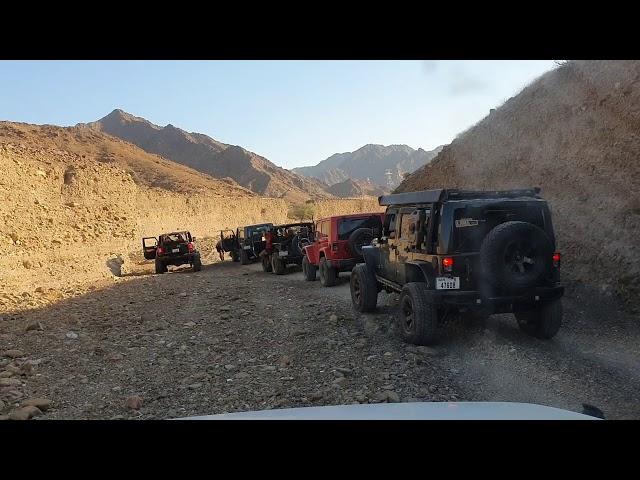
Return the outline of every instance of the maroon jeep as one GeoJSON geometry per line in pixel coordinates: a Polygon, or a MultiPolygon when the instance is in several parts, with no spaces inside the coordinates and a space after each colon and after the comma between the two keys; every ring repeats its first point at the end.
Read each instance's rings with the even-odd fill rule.
{"type": "Polygon", "coordinates": [[[320,281],[323,286],[331,286],[335,285],[339,272],[350,271],[358,262],[362,262],[362,247],[371,243],[372,239],[380,235],[384,213],[358,213],[358,214],[334,216],[321,219],[316,222],[314,242],[304,248],[305,255],[301,262],[305,280],[312,281],[316,279],[316,270],[320,270],[320,281]]]}

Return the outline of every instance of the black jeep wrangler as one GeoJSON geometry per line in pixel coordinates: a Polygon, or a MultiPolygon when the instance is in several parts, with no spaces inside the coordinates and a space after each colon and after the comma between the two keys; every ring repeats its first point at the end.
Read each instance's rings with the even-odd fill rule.
{"type": "Polygon", "coordinates": [[[398,326],[404,341],[425,345],[434,342],[437,327],[450,314],[486,315],[513,312],[521,329],[527,334],[548,340],[558,332],[562,319],[561,297],[565,289],[559,282],[560,255],[557,251],[549,206],[539,195],[540,188],[502,191],[433,190],[394,194],[379,197],[380,205],[387,206],[381,237],[363,248],[364,263],[354,267],[350,282],[352,301],[356,311],[365,312],[375,309],[379,291],[399,292],[398,326]]]}
{"type": "Polygon", "coordinates": [[[229,252],[233,262],[239,261],[243,266],[258,259],[265,246],[265,232],[274,225],[272,223],[256,224],[239,228],[234,231],[230,230],[221,231],[221,237],[215,246],[222,261],[224,258],[224,252],[229,252]]]}
{"type": "Polygon", "coordinates": [[[286,273],[288,265],[301,265],[304,257],[304,247],[310,244],[313,238],[314,224],[312,223],[293,223],[271,227],[266,234],[266,242],[264,251],[260,253],[263,270],[267,272],[272,272],[278,275],[286,273]]]}
{"type": "Polygon", "coordinates": [[[195,272],[202,270],[200,254],[197,250],[195,244],[195,238],[187,231],[162,234],[157,237],[146,237],[142,239],[144,259],[155,259],[155,273],[160,274],[168,272],[167,266],[172,265],[177,266],[185,264],[190,264],[195,272]]]}

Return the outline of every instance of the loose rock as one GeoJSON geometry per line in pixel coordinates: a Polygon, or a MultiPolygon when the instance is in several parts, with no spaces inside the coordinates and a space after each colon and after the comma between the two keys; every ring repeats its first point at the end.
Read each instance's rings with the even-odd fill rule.
{"type": "Polygon", "coordinates": [[[21,403],[22,407],[30,407],[28,406],[37,407],[40,411],[45,411],[51,406],[52,402],[51,400],[44,398],[33,398],[25,400],[21,403]]]}
{"type": "Polygon", "coordinates": [[[38,321],[32,321],[25,327],[25,331],[31,331],[36,330],[40,331],[44,330],[42,324],[38,321]]]}
{"type": "Polygon", "coordinates": [[[8,350],[4,352],[3,351],[3,356],[5,356],[11,358],[17,358],[24,357],[25,355],[21,350],[13,349],[12,350],[8,350]]]}
{"type": "Polygon", "coordinates": [[[335,385],[340,386],[344,385],[347,381],[347,378],[343,376],[337,378],[331,382],[335,385]]]}
{"type": "Polygon", "coordinates": [[[24,406],[26,407],[19,408],[12,411],[9,415],[9,419],[14,420],[28,420],[34,417],[42,414],[41,410],[34,406],[24,406]]]}
{"type": "Polygon", "coordinates": [[[22,385],[22,381],[20,379],[14,378],[0,378],[0,386],[18,386],[22,385]]]}
{"type": "Polygon", "coordinates": [[[126,408],[133,410],[138,410],[142,407],[143,403],[143,399],[139,396],[132,396],[128,398],[127,399],[125,403],[126,408]]]}

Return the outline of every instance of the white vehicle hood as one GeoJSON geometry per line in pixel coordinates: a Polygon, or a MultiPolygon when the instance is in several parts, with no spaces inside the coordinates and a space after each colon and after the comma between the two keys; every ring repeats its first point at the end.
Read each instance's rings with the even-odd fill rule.
{"type": "Polygon", "coordinates": [[[557,408],[527,403],[503,402],[412,402],[406,403],[361,404],[334,406],[306,407],[230,413],[182,418],[184,420],[597,420],[597,418],[583,414],[557,408]]]}

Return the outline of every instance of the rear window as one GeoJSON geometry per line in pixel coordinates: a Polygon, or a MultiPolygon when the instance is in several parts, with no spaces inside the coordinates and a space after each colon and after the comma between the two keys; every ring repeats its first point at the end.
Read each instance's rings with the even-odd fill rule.
{"type": "Polygon", "coordinates": [[[354,231],[359,228],[381,228],[381,223],[380,218],[376,216],[377,217],[349,218],[340,220],[338,226],[338,240],[347,240],[354,231]]]}
{"type": "Polygon", "coordinates": [[[484,238],[495,226],[508,221],[523,221],[531,223],[545,230],[543,210],[538,206],[516,205],[489,205],[487,206],[480,206],[457,208],[454,213],[453,236],[455,253],[467,253],[479,251],[484,238]]]}
{"type": "Polygon", "coordinates": [[[176,234],[172,234],[164,235],[161,240],[164,244],[165,243],[186,242],[188,239],[186,233],[177,233],[176,234]]]}

